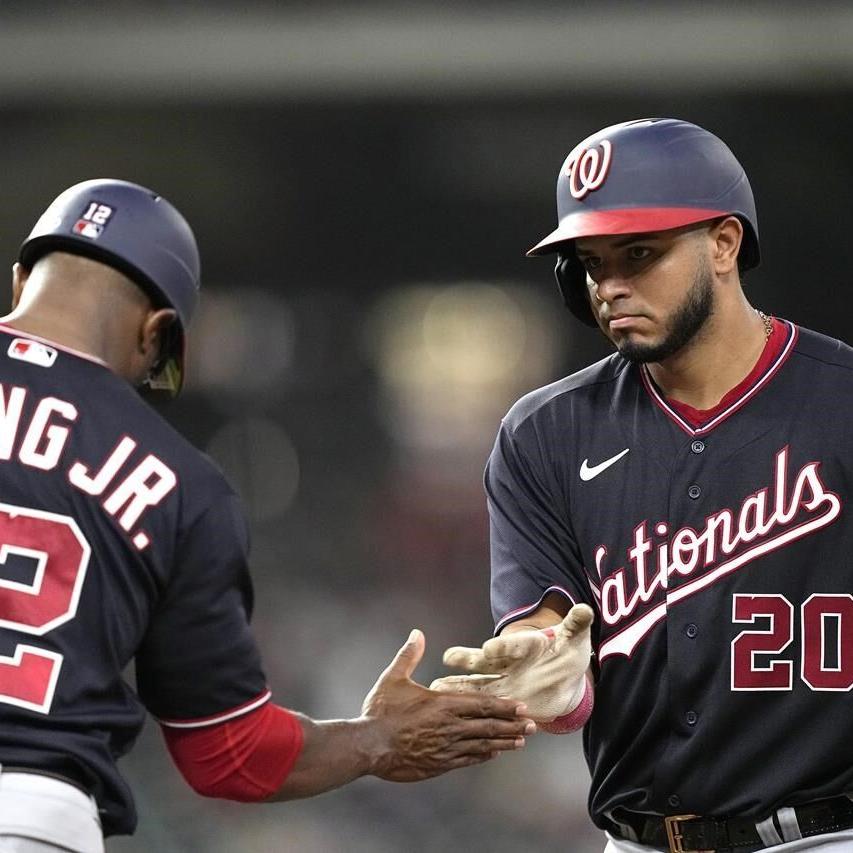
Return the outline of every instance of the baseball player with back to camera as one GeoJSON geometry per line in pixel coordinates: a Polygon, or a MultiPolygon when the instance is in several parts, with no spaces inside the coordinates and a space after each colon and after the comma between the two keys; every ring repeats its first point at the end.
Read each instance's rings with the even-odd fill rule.
{"type": "Polygon", "coordinates": [[[562,166],[557,183],[558,227],[529,253],[557,253],[557,283],[568,306],[581,321],[599,328],[617,349],[610,357],[518,400],[502,421],[484,476],[491,519],[492,603],[497,635],[479,649],[451,648],[444,661],[471,674],[445,677],[433,687],[484,692],[523,700],[539,726],[558,733],[581,728],[591,779],[589,806],[594,823],[608,833],[607,853],[798,851],[853,851],[853,698],[853,631],[850,416],[853,411],[853,352],[847,345],[752,308],[741,286],[741,274],[760,262],[754,198],[742,166],[722,140],[696,125],[673,119],[647,119],[610,126],[581,141],[562,166]]]}
{"type": "Polygon", "coordinates": [[[199,260],[194,234],[181,214],[166,199],[134,183],[96,179],[72,186],[52,203],[21,247],[13,278],[13,309],[0,325],[0,851],[104,851],[104,835],[132,832],[136,819],[131,795],[115,761],[132,747],[147,709],[160,721],[171,756],[191,786],[204,795],[251,802],[311,796],[368,774],[395,781],[417,781],[520,747],[535,727],[515,700],[434,693],[409,679],[424,650],[424,636],[416,629],[368,694],[358,719],[318,722],[273,704],[248,622],[253,597],[247,567],[247,531],[236,496],[216,467],[173,430],[137,393],[139,383],[175,393],[181,385],[185,333],[198,298],[199,260]],[[122,678],[122,671],[135,658],[136,692],[122,678]]]}

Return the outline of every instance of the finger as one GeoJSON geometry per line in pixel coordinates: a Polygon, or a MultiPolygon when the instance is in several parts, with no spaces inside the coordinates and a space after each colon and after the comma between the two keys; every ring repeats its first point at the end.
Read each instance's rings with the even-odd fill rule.
{"type": "Polygon", "coordinates": [[[492,683],[503,678],[499,675],[460,675],[458,676],[447,676],[433,681],[430,685],[431,690],[448,693],[481,693],[492,683]]]}
{"type": "Polygon", "coordinates": [[[511,720],[506,720],[490,718],[482,719],[468,719],[460,720],[454,731],[458,731],[458,739],[463,742],[470,739],[488,738],[509,739],[523,737],[534,734],[537,730],[537,725],[534,721],[524,718],[518,718],[511,720]]]}
{"type": "Polygon", "coordinates": [[[446,765],[447,769],[458,769],[484,763],[496,757],[500,754],[498,750],[491,753],[467,754],[455,758],[448,761],[446,765]]]}
{"type": "Polygon", "coordinates": [[[581,633],[590,627],[594,619],[594,613],[591,607],[585,604],[577,604],[572,607],[560,625],[560,627],[565,634],[570,637],[581,633]]]}
{"type": "Polygon", "coordinates": [[[489,754],[494,752],[513,751],[523,748],[526,744],[525,736],[503,738],[476,738],[461,740],[452,745],[449,749],[455,751],[462,755],[476,755],[489,754]]]}
{"type": "Polygon", "coordinates": [[[459,769],[484,763],[497,757],[501,752],[495,750],[493,753],[479,754],[468,754],[462,755],[449,759],[442,763],[441,767],[430,775],[436,776],[451,770],[459,769]]]}
{"type": "Polygon", "coordinates": [[[481,691],[463,692],[445,692],[446,707],[449,712],[463,718],[488,718],[512,720],[519,718],[527,719],[528,715],[526,704],[514,699],[488,694],[481,691]]]}
{"type": "Polygon", "coordinates": [[[500,754],[497,750],[491,753],[481,753],[453,755],[439,757],[429,766],[408,767],[383,777],[392,781],[403,782],[414,782],[436,777],[450,771],[484,763],[496,757],[500,754]]]}
{"type": "Polygon", "coordinates": [[[485,661],[482,649],[455,646],[449,648],[444,652],[443,659],[443,663],[448,666],[465,669],[469,671],[482,671],[485,661]]]}
{"type": "Polygon", "coordinates": [[[382,675],[382,679],[391,676],[395,676],[403,678],[410,678],[423,657],[425,646],[425,639],[423,633],[418,629],[412,629],[408,639],[398,651],[393,659],[382,675]]]}
{"type": "Polygon", "coordinates": [[[546,635],[539,631],[533,630],[528,631],[524,630],[499,636],[486,641],[483,646],[483,655],[492,667],[498,666],[501,661],[515,661],[538,655],[551,640],[546,635]]]}

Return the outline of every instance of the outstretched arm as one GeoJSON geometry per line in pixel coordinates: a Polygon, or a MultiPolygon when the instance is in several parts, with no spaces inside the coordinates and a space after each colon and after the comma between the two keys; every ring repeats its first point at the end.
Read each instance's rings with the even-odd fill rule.
{"type": "Polygon", "coordinates": [[[420,631],[413,631],[409,639],[379,678],[365,699],[360,717],[352,720],[313,722],[302,716],[305,744],[295,766],[273,799],[286,799],[309,796],[346,783],[362,775],[373,775],[390,781],[409,782],[430,778],[451,770],[487,761],[502,751],[517,749],[524,745],[524,736],[536,730],[517,701],[488,696],[454,695],[430,690],[412,681],[411,676],[424,653],[424,637],[420,631]]]}
{"type": "Polygon", "coordinates": [[[415,629],[365,698],[361,715],[354,719],[319,721],[268,704],[249,716],[200,730],[164,729],[171,754],[190,785],[203,795],[246,801],[297,799],[312,796],[340,786],[366,774],[398,782],[416,781],[489,760],[502,751],[521,748],[536,728],[520,702],[486,695],[465,695],[431,691],[410,679],[424,652],[424,635],[415,629]]]}

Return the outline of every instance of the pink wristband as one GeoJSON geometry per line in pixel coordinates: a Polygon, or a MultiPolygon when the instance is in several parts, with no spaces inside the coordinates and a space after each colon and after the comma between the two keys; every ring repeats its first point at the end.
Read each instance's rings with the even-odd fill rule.
{"type": "Polygon", "coordinates": [[[594,686],[588,673],[585,677],[585,685],[583,695],[579,703],[572,711],[549,722],[537,722],[537,728],[552,734],[567,734],[581,729],[590,718],[594,705],[594,686]]]}

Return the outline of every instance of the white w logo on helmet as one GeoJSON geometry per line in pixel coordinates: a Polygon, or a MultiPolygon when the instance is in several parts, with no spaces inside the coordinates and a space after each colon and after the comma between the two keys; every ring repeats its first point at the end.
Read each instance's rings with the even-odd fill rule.
{"type": "Polygon", "coordinates": [[[599,147],[582,149],[567,164],[567,175],[569,179],[569,188],[572,196],[579,200],[583,198],[590,192],[600,187],[606,178],[610,166],[612,149],[611,143],[607,140],[602,140],[599,147]]]}

